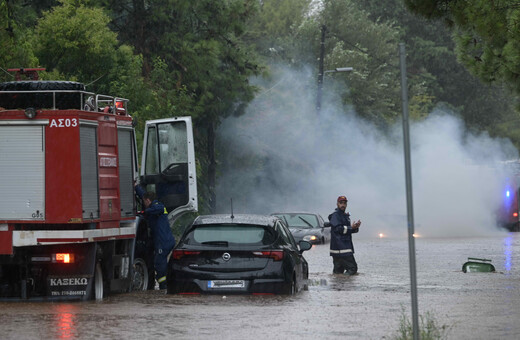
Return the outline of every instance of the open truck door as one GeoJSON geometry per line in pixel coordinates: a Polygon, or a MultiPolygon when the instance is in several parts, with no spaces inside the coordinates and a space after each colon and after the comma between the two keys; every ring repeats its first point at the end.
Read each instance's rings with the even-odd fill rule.
{"type": "Polygon", "coordinates": [[[182,213],[198,211],[195,157],[191,117],[175,117],[163,119],[147,121],[145,127],[140,177],[141,184],[146,190],[155,192],[158,200],[164,204],[168,212],[168,217],[171,225],[182,213]]]}

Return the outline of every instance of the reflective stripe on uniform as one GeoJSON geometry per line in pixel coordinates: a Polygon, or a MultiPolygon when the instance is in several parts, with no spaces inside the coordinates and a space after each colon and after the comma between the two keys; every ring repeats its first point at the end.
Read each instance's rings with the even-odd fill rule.
{"type": "Polygon", "coordinates": [[[166,276],[164,276],[160,278],[156,281],[158,281],[160,283],[164,282],[166,280],[166,276]]]}
{"type": "Polygon", "coordinates": [[[343,226],[344,228],[343,234],[347,234],[348,232],[348,226],[345,225],[343,226]]]}
{"type": "Polygon", "coordinates": [[[335,250],[332,250],[331,248],[330,252],[331,254],[335,254],[350,253],[352,252],[352,249],[335,250]]]}
{"type": "Polygon", "coordinates": [[[166,214],[167,216],[168,213],[166,208],[164,206],[164,214],[166,214]]]}

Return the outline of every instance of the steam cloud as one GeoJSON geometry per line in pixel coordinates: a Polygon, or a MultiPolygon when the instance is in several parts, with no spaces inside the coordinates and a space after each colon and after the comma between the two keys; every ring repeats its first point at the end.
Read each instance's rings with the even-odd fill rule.
{"type": "MultiPolygon", "coordinates": [[[[401,120],[386,137],[369,122],[358,117],[353,110],[346,112],[338,105],[339,99],[330,90],[324,95],[326,103],[318,117],[315,108],[315,89],[310,85],[315,81],[310,74],[287,71],[278,74],[268,89],[259,78],[256,85],[264,89],[249,106],[245,115],[224,120],[218,132],[218,142],[225,146],[217,190],[217,213],[229,213],[231,198],[235,213],[261,213],[306,211],[320,213],[325,219],[335,209],[337,196],[345,195],[349,198],[348,210],[354,220],[361,219],[363,223],[358,237],[376,237],[380,233],[393,237],[404,237],[407,233],[406,193],[401,120]]],[[[496,167],[500,160],[517,157],[517,151],[510,141],[490,138],[486,133],[476,135],[468,132],[461,120],[438,109],[422,122],[410,122],[414,217],[416,233],[423,236],[440,237],[476,236],[501,232],[496,225],[495,213],[501,201],[502,185],[509,174],[496,167]]],[[[335,87],[331,79],[327,78],[327,88],[335,87]]]]}

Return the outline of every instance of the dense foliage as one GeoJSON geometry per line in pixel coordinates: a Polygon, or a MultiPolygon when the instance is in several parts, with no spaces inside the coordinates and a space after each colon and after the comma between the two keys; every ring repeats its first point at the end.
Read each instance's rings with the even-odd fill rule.
{"type": "Polygon", "coordinates": [[[520,84],[518,80],[520,76],[520,38],[518,34],[520,27],[520,7],[518,1],[514,0],[490,1],[486,0],[460,1],[430,0],[426,1],[406,0],[406,4],[412,11],[428,18],[443,19],[446,23],[455,28],[455,40],[457,47],[457,53],[460,61],[485,82],[505,81],[513,87],[517,93],[520,93],[520,84]]]}
{"type": "Polygon", "coordinates": [[[275,74],[286,68],[301,71],[311,70],[307,88],[316,89],[322,32],[324,28],[324,70],[352,66],[355,70],[348,74],[326,76],[327,92],[337,94],[346,108],[354,108],[360,115],[380,127],[382,132],[399,118],[401,110],[399,87],[398,42],[406,42],[408,54],[408,69],[411,118],[422,120],[436,107],[449,108],[475,130],[486,130],[493,136],[510,137],[516,145],[520,145],[520,130],[517,126],[520,64],[518,21],[520,7],[511,0],[497,2],[481,1],[347,0],[218,0],[42,0],[29,2],[22,0],[1,0],[0,6],[0,82],[13,79],[5,70],[12,67],[46,67],[43,79],[64,79],[77,80],[87,84],[89,90],[108,92],[130,99],[130,109],[138,123],[138,131],[142,130],[143,120],[178,115],[189,115],[194,117],[201,212],[214,211],[219,159],[229,158],[225,143],[215,145],[217,128],[225,117],[241,115],[258,92],[250,80],[262,78],[267,89],[274,88],[265,104],[275,108],[283,100],[287,108],[297,104],[284,88],[275,88],[275,74]]]}

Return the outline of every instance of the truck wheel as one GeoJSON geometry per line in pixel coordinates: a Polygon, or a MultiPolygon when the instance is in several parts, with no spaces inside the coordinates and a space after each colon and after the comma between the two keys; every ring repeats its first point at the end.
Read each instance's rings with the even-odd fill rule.
{"type": "Polygon", "coordinates": [[[95,300],[98,301],[102,300],[104,291],[103,276],[101,265],[102,264],[98,263],[96,265],[94,279],[94,292],[95,300]]]}
{"type": "Polygon", "coordinates": [[[132,289],[134,291],[143,291],[147,290],[148,286],[149,279],[148,270],[147,266],[144,260],[140,258],[136,258],[133,265],[132,289]]]}

